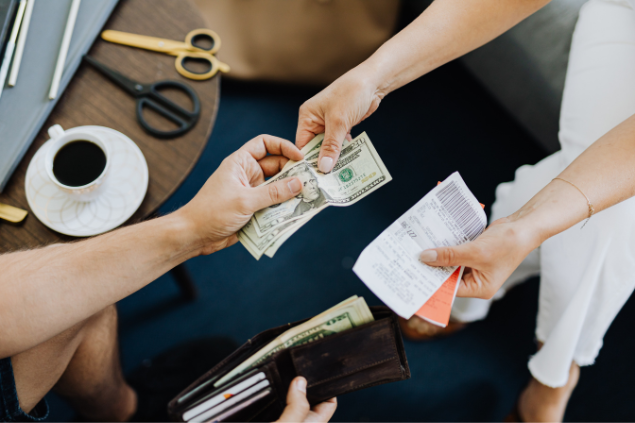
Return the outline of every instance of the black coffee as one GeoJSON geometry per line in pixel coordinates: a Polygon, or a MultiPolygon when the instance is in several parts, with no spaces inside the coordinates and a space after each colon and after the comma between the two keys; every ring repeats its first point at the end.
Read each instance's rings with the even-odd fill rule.
{"type": "Polygon", "coordinates": [[[69,143],[63,146],[56,154],[53,161],[53,173],[60,183],[68,186],[75,187],[82,186],[91,183],[100,176],[106,165],[106,156],[103,150],[97,145],[89,141],[81,140],[77,140],[69,143]]]}

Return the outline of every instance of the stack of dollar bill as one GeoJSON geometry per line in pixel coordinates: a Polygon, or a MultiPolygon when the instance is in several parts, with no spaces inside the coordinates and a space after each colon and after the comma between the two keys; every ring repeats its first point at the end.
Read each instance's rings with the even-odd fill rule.
{"type": "Polygon", "coordinates": [[[301,161],[289,161],[280,172],[263,184],[267,184],[290,177],[297,177],[303,182],[303,190],[298,196],[281,204],[269,207],[256,212],[249,222],[238,232],[238,239],[257,260],[264,254],[271,258],[283,243],[294,233],[314,216],[329,205],[338,206],[348,206],[362,199],[392,179],[389,173],[365,132],[352,140],[344,142],[340,156],[331,173],[325,174],[318,170],[317,162],[324,135],[318,135],[302,149],[305,158],[301,161]]]}
{"type": "Polygon", "coordinates": [[[274,355],[278,351],[318,340],[330,335],[345,331],[375,320],[364,299],[355,295],[316,316],[304,323],[287,330],[216,382],[213,387],[219,387],[236,376],[258,365],[274,355]]]}

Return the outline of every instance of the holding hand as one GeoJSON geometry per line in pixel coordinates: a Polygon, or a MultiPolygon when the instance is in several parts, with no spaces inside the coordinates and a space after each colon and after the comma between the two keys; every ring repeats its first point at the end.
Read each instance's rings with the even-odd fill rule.
{"type": "Polygon", "coordinates": [[[317,405],[311,409],[308,401],[306,397],[306,388],[307,382],[305,378],[301,377],[296,377],[291,383],[287,397],[287,406],[277,422],[328,422],[336,410],[337,406],[336,397],[317,405]]]}
{"type": "Polygon", "coordinates": [[[505,217],[494,222],[474,241],[454,247],[446,247],[426,250],[421,253],[420,260],[431,266],[466,266],[457,294],[458,297],[467,297],[491,299],[511,274],[532,250],[540,244],[540,240],[529,231],[523,230],[517,222],[511,217],[505,217]]]}
{"type": "Polygon", "coordinates": [[[322,173],[329,173],[338,159],[344,139],[350,136],[351,129],[372,114],[378,107],[380,102],[385,95],[379,92],[376,87],[362,72],[358,67],[344,75],[315,96],[304,103],[300,108],[298,125],[296,137],[296,144],[300,149],[318,134],[326,133],[321,149],[317,166],[322,173]]]}
{"type": "Polygon", "coordinates": [[[237,242],[236,232],[242,228],[256,211],[288,200],[301,192],[303,183],[297,178],[289,178],[261,187],[257,187],[264,182],[266,177],[272,176],[279,172],[288,160],[302,160],[303,156],[297,147],[287,140],[268,135],[261,135],[251,140],[234,153],[226,158],[193,199],[185,206],[175,213],[182,217],[188,227],[203,245],[202,254],[209,254],[232,245],[237,242]]]}

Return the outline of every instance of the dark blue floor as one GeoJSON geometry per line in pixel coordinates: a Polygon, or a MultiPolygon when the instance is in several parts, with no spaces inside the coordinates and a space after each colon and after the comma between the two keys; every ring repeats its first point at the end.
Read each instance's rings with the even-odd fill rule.
{"type": "MultiPolygon", "coordinates": [[[[536,162],[546,155],[458,64],[450,64],[388,96],[374,115],[353,131],[354,135],[366,129],[393,176],[393,182],[350,208],[328,208],[290,239],[271,260],[265,257],[257,262],[240,245],[186,263],[202,294],[197,302],[185,305],[177,300],[179,293],[171,276],[165,276],[119,303],[121,343],[124,369],[127,373],[141,362],[180,342],[203,336],[226,335],[241,343],[264,329],[311,316],[354,294],[364,296],[371,305],[381,303],[351,271],[352,264],[369,242],[441,180],[457,169],[488,211],[494,199],[494,189],[499,182],[511,180],[518,165],[536,162]]],[[[533,334],[539,281],[534,279],[519,287],[494,306],[488,318],[447,339],[426,343],[407,343],[406,347],[413,379],[369,389],[340,397],[335,421],[500,421],[511,408],[529,376],[525,362],[534,351],[533,334]]],[[[177,193],[161,209],[165,214],[187,202],[226,156],[261,132],[294,139],[298,106],[318,90],[310,88],[224,83],[219,115],[210,142],[194,171],[177,193]]],[[[630,322],[635,318],[635,304],[629,302],[607,335],[605,346],[595,366],[584,369],[566,417],[576,421],[635,420],[632,383],[635,348],[630,322]]],[[[74,416],[63,402],[51,394],[52,420],[67,420],[74,416]]]]}

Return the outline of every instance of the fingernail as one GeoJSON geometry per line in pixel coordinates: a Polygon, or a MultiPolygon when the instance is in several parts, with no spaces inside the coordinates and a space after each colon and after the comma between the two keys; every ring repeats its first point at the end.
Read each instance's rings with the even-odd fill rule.
{"type": "Polygon", "coordinates": [[[333,159],[329,157],[322,157],[324,158],[320,159],[319,165],[318,167],[321,172],[326,173],[330,172],[333,166],[333,159]]]}
{"type": "Polygon", "coordinates": [[[291,180],[288,184],[289,189],[292,194],[298,194],[302,189],[302,185],[300,181],[296,178],[296,179],[291,180]]]}
{"type": "Polygon", "coordinates": [[[436,251],[434,250],[427,250],[423,252],[422,252],[420,256],[420,260],[425,263],[432,262],[436,261],[437,257],[438,256],[436,251]]]}
{"type": "Polygon", "coordinates": [[[296,380],[295,385],[296,389],[301,392],[306,393],[307,380],[301,377],[296,380]]]}

